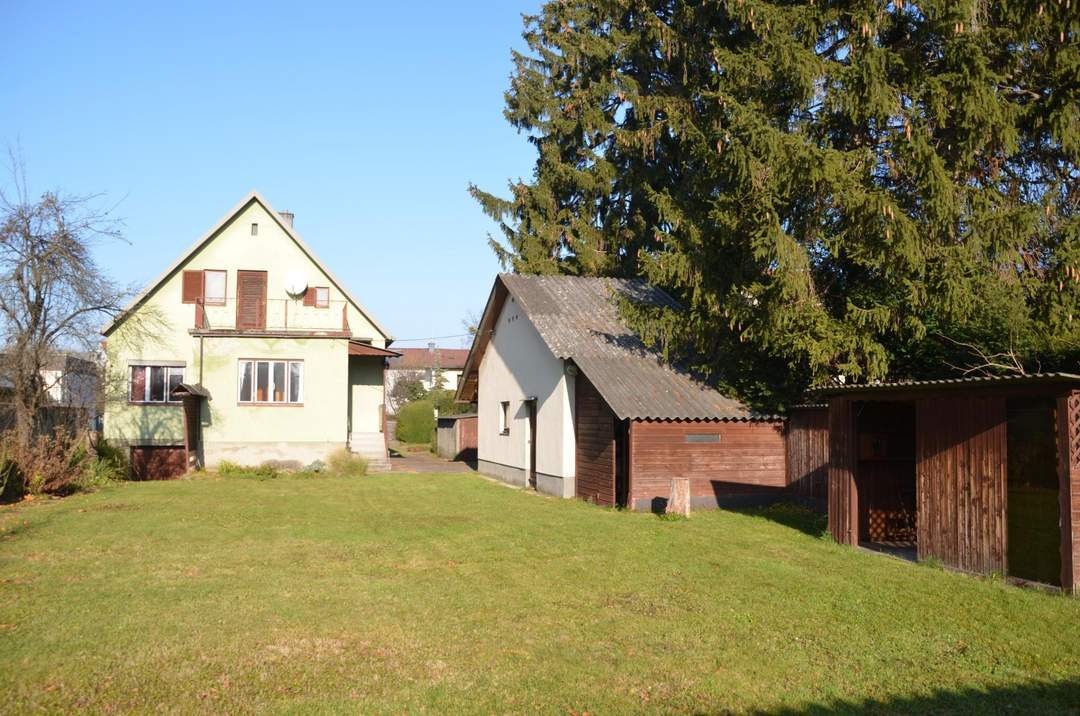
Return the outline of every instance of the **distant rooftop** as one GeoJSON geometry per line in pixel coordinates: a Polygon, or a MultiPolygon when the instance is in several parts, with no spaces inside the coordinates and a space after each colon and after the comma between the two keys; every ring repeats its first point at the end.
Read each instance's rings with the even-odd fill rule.
{"type": "Polygon", "coordinates": [[[420,370],[440,368],[444,370],[463,370],[469,351],[465,349],[423,348],[394,348],[401,356],[389,359],[389,368],[400,370],[420,370]]]}

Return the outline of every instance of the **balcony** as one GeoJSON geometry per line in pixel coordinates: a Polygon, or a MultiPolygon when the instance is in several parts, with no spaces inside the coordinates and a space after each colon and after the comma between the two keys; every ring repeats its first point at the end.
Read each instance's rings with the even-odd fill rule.
{"type": "Polygon", "coordinates": [[[235,298],[229,298],[223,303],[209,304],[199,300],[192,306],[193,316],[192,334],[271,334],[347,336],[351,334],[348,322],[348,303],[344,301],[330,301],[326,307],[306,305],[302,299],[268,299],[260,301],[245,300],[241,307],[235,298]]]}

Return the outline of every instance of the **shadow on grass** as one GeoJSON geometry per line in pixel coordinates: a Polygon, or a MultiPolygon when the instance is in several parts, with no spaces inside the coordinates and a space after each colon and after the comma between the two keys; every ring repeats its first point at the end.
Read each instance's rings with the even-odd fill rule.
{"type": "Polygon", "coordinates": [[[799,715],[823,716],[835,714],[991,714],[1004,713],[1027,714],[1076,713],[1080,708],[1080,680],[1056,683],[1040,682],[1006,687],[972,688],[953,691],[939,690],[927,695],[887,699],[870,699],[859,701],[846,701],[840,700],[824,703],[808,703],[795,708],[751,712],[763,716],[790,716],[799,715]]]}
{"type": "Polygon", "coordinates": [[[827,531],[828,519],[826,515],[798,504],[785,502],[779,502],[770,505],[738,508],[731,509],[731,511],[744,515],[766,519],[815,537],[823,537],[827,531]]]}

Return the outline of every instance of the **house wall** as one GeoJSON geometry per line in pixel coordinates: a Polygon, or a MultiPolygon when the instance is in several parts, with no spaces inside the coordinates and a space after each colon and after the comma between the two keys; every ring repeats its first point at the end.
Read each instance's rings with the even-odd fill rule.
{"type": "Polygon", "coordinates": [[[565,374],[564,364],[551,353],[524,312],[520,310],[513,297],[508,297],[495,324],[495,332],[479,366],[478,415],[478,456],[480,470],[513,484],[525,485],[528,460],[528,430],[525,398],[537,398],[537,474],[539,491],[570,498],[575,494],[574,482],[573,379],[565,374]],[[500,404],[503,400],[510,403],[509,435],[501,435],[499,429],[500,404]]]}
{"type": "MultiPolygon", "coordinates": [[[[349,393],[345,380],[350,374],[347,339],[303,338],[208,337],[203,339],[202,383],[213,398],[203,402],[201,421],[203,450],[207,466],[213,466],[224,459],[245,464],[257,464],[269,459],[296,460],[304,463],[327,457],[333,451],[344,447],[348,437],[349,393]],[[296,359],[304,361],[303,405],[243,405],[238,403],[238,361],[242,359],[296,359]]],[[[106,438],[118,444],[143,445],[184,445],[183,418],[180,403],[160,406],[132,405],[123,398],[109,402],[105,424],[106,438]]],[[[373,414],[377,432],[377,396],[366,392],[361,384],[355,388],[362,402],[352,408],[368,425],[373,414]]],[[[198,339],[194,339],[185,361],[185,381],[200,382],[198,339]]],[[[119,371],[124,376],[127,365],[154,361],[155,354],[130,357],[119,371]]]]}
{"type": "Polygon", "coordinates": [[[671,478],[690,478],[691,507],[700,508],[769,501],[786,495],[785,445],[782,422],[668,421],[634,421],[630,429],[631,460],[630,483],[631,505],[638,510],[662,510],[670,496],[671,478]],[[719,442],[689,442],[687,436],[719,436],[719,442]]]}
{"type": "Polygon", "coordinates": [[[347,443],[350,414],[354,424],[377,431],[382,379],[375,389],[373,376],[361,370],[350,373],[346,338],[326,337],[191,336],[197,306],[182,303],[181,283],[183,270],[219,269],[228,271],[225,307],[206,307],[210,328],[234,327],[237,270],[267,270],[267,298],[281,308],[268,308],[267,327],[274,327],[273,313],[288,305],[291,329],[302,329],[301,318],[334,331],[342,330],[342,308],[345,304],[352,337],[370,339],[373,346],[385,347],[385,338],[312,261],[259,202],[253,201],[228,222],[213,239],[187,259],[107,337],[104,433],[112,442],[129,445],[183,445],[181,405],[134,406],[128,402],[128,366],[139,363],[184,365],[186,382],[201,382],[211,392],[212,400],[203,404],[202,429],[206,463],[212,466],[222,459],[254,464],[269,459],[318,460],[347,443]],[[303,359],[305,363],[304,406],[237,406],[237,360],[241,358],[303,359]],[[284,286],[287,274],[302,269],[310,286],[329,286],[331,308],[315,309],[288,298],[284,286]],[[250,236],[252,222],[259,224],[258,236],[250,236]],[[200,379],[200,343],[202,348],[202,375],[200,379]]]}

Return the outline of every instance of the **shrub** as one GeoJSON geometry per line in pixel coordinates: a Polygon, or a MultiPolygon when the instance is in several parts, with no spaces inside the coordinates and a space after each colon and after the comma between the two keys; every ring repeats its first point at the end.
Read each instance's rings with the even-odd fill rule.
{"type": "Polygon", "coordinates": [[[326,464],[320,460],[315,460],[303,468],[301,472],[307,473],[318,474],[324,472],[326,469],[326,464]]]}
{"type": "Polygon", "coordinates": [[[361,457],[352,453],[345,449],[341,449],[330,455],[328,459],[329,467],[329,472],[337,475],[349,477],[361,477],[367,474],[368,466],[368,461],[361,457]]]}
{"type": "Polygon", "coordinates": [[[398,414],[396,436],[398,440],[408,443],[430,443],[435,428],[434,405],[430,400],[423,400],[410,403],[402,408],[398,414]]]}
{"type": "Polygon", "coordinates": [[[224,460],[219,463],[217,470],[219,474],[225,477],[252,478],[262,480],[273,479],[279,477],[279,470],[271,464],[265,463],[259,466],[247,466],[224,460]]]}
{"type": "Polygon", "coordinates": [[[27,446],[19,446],[13,431],[0,435],[0,493],[6,500],[18,499],[27,494],[67,495],[84,488],[84,469],[93,456],[85,436],[75,436],[60,429],[50,435],[39,435],[27,446]]]}

